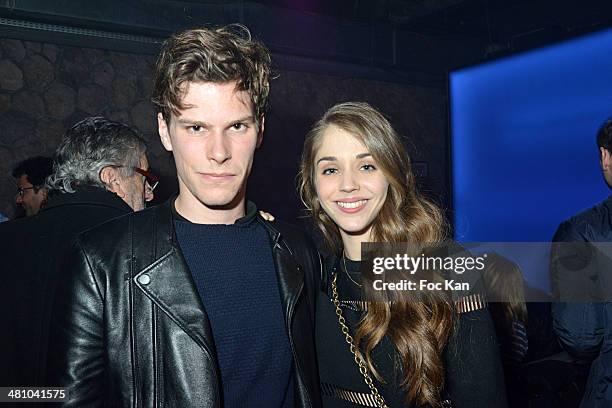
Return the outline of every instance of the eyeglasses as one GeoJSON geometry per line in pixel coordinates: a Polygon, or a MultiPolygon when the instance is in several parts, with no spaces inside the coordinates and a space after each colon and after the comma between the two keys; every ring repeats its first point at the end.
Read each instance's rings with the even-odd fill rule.
{"type": "Polygon", "coordinates": [[[17,195],[20,195],[18,196],[23,197],[26,190],[34,189],[35,187],[33,186],[31,187],[27,187],[23,188],[21,187],[17,187],[17,195]]]}
{"type": "Polygon", "coordinates": [[[142,169],[138,167],[133,167],[133,170],[138,173],[145,177],[146,186],[147,185],[151,192],[158,186],[159,182],[159,176],[155,175],[147,170],[142,169]]]}

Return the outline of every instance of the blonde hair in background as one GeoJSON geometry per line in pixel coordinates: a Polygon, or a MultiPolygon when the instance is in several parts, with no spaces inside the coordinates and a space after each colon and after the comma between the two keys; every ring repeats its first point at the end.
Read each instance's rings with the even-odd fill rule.
{"type": "Polygon", "coordinates": [[[487,254],[486,266],[483,272],[483,281],[488,299],[496,303],[502,311],[504,319],[510,326],[514,320],[519,321],[524,324],[527,322],[527,310],[525,302],[524,284],[523,275],[518,265],[506,258],[496,253],[487,254]]]}

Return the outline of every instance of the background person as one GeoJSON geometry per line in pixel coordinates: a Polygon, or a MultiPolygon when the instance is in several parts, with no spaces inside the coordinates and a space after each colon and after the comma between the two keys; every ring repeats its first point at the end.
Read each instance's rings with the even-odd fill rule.
{"type": "MultiPolygon", "coordinates": [[[[610,273],[612,266],[612,196],[595,206],[571,217],[560,224],[553,238],[550,267],[554,294],[557,298],[552,307],[554,328],[565,350],[575,357],[587,363],[592,361],[590,372],[581,406],[587,408],[608,407],[612,405],[612,302],[612,283],[610,273]]],[[[608,187],[612,186],[612,120],[607,120],[597,132],[597,142],[600,166],[604,180],[608,187]]]]}
{"type": "Polygon", "coordinates": [[[552,326],[551,305],[550,295],[528,286],[518,265],[512,261],[498,254],[489,252],[483,274],[483,280],[490,309],[501,346],[502,358],[510,406],[518,408],[529,406],[574,407],[578,406],[584,387],[585,375],[583,366],[574,364],[572,360],[561,348],[552,326]]]}
{"type": "Polygon", "coordinates": [[[15,202],[24,212],[25,216],[31,216],[37,214],[47,201],[48,190],[45,185],[45,181],[52,171],[52,158],[41,156],[35,156],[20,162],[13,168],[12,175],[16,180],[17,188],[17,192],[15,196],[15,202]]]}
{"type": "Polygon", "coordinates": [[[0,375],[0,386],[22,386],[45,385],[49,324],[56,286],[66,279],[62,265],[63,257],[78,233],[123,214],[144,208],[145,201],[153,198],[146,177],[140,174],[148,169],[145,140],[135,130],[126,125],[99,117],[92,117],[82,120],[66,131],[56,152],[52,172],[47,181],[49,192],[48,203],[37,215],[0,224],[0,258],[2,262],[2,282],[0,296],[3,306],[0,313],[0,323],[4,329],[0,342],[0,361],[4,362],[0,375]]]}

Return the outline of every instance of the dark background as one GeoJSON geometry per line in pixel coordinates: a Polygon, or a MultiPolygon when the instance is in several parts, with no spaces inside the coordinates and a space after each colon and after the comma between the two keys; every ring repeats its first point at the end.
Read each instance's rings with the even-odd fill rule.
{"type": "Polygon", "coordinates": [[[0,212],[12,216],[15,187],[9,172],[15,163],[35,154],[52,155],[65,128],[86,116],[102,115],[137,126],[149,141],[149,157],[153,169],[163,177],[157,199],[166,199],[176,188],[173,161],[157,139],[155,113],[149,101],[152,66],[161,42],[172,32],[181,28],[241,22],[271,49],[278,77],[273,82],[264,143],[257,155],[249,187],[249,196],[261,207],[290,222],[296,222],[301,207],[295,193],[295,177],[303,139],[310,126],[334,103],[350,100],[367,101],[384,113],[405,138],[406,145],[422,176],[419,182],[428,195],[450,212],[447,76],[451,70],[549,44],[610,26],[612,2],[412,0],[341,0],[182,1],[160,0],[108,0],[101,4],[72,0],[0,0],[0,184],[0,212]]]}

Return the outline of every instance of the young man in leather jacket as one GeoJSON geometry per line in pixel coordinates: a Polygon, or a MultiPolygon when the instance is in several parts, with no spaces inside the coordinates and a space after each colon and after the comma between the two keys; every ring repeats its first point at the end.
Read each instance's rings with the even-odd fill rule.
{"type": "Polygon", "coordinates": [[[235,25],[221,28],[188,30],[174,35],[165,44],[157,62],[152,100],[158,109],[159,133],[163,146],[174,154],[180,194],[166,203],[112,221],[80,235],[65,262],[69,275],[55,309],[51,373],[57,384],[68,388],[65,406],[196,407],[319,407],[320,402],[313,336],[313,273],[320,273],[319,255],[301,232],[281,223],[265,221],[245,198],[246,184],[256,148],[261,144],[269,92],[270,56],[263,44],[253,40],[245,27],[235,25]]]}

